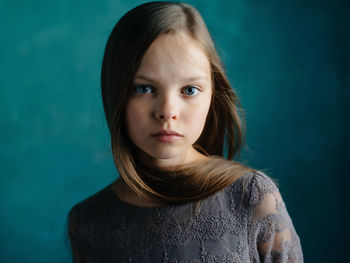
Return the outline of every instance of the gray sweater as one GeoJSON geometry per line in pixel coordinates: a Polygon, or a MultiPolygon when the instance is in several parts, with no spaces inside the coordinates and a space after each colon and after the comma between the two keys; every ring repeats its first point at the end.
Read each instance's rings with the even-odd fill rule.
{"type": "Polygon", "coordinates": [[[303,257],[300,241],[279,191],[274,182],[266,175],[260,172],[252,172],[243,176],[228,187],[204,200],[197,202],[180,205],[157,207],[138,207],[122,201],[115,196],[110,185],[83,201],[75,205],[71,210],[68,217],[69,227],[69,234],[73,255],[73,262],[184,262],[188,263],[211,262],[303,262],[303,257]]]}

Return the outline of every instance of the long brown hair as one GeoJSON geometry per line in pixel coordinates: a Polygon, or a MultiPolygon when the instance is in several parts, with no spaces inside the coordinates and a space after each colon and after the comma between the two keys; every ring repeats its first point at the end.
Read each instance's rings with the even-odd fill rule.
{"type": "Polygon", "coordinates": [[[101,77],[102,96],[105,114],[111,136],[112,151],[116,165],[122,178],[131,189],[144,199],[151,200],[166,204],[177,204],[200,200],[221,190],[231,184],[241,176],[253,170],[231,160],[241,147],[244,137],[244,121],[240,118],[238,98],[229,83],[211,37],[201,16],[195,8],[187,4],[166,2],[151,2],[140,5],[126,13],[115,26],[109,37],[105,50],[103,61],[101,77]],[[207,161],[193,164],[191,166],[175,168],[172,172],[167,172],[145,167],[138,163],[133,154],[134,145],[128,137],[125,124],[125,106],[134,75],[138,68],[145,52],[154,40],[163,34],[171,34],[184,31],[201,45],[210,63],[213,85],[213,95],[204,130],[194,146],[195,148],[211,157],[207,161]],[[227,159],[224,158],[224,144],[227,144],[227,159]]]}

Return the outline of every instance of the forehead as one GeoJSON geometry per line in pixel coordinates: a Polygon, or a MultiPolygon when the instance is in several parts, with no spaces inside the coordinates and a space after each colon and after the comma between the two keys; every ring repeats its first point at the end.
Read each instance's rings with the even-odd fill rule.
{"type": "Polygon", "coordinates": [[[184,32],[177,32],[163,35],[157,38],[146,51],[141,61],[141,63],[135,75],[136,78],[139,75],[145,75],[151,78],[157,78],[161,80],[164,78],[176,81],[179,80],[192,78],[197,75],[210,79],[211,73],[209,61],[203,49],[197,41],[186,33],[184,32]]]}

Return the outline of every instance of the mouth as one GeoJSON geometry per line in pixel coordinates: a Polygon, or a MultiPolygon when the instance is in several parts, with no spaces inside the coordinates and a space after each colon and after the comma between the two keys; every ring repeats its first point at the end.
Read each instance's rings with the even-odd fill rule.
{"type": "Polygon", "coordinates": [[[182,135],[174,131],[170,130],[162,130],[158,131],[154,133],[151,134],[151,136],[155,136],[168,135],[181,136],[182,138],[182,135]]]}
{"type": "Polygon", "coordinates": [[[169,142],[167,143],[175,142],[179,140],[184,136],[174,131],[170,130],[160,130],[162,131],[158,131],[150,135],[154,138],[161,142],[169,142]]]}

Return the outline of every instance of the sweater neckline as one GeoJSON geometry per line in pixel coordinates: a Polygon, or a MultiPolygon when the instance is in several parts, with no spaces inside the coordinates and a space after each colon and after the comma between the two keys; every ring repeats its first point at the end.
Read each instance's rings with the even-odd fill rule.
{"type": "Polygon", "coordinates": [[[133,204],[122,199],[115,193],[113,187],[114,183],[112,183],[106,188],[108,188],[108,192],[113,196],[113,200],[114,200],[123,206],[134,210],[140,210],[147,211],[145,210],[152,211],[162,209],[169,209],[182,206],[187,204],[177,205],[172,205],[168,204],[156,206],[141,206],[134,204],[133,204]]]}

